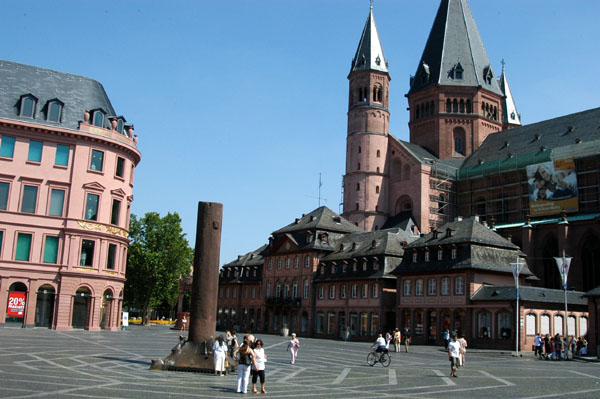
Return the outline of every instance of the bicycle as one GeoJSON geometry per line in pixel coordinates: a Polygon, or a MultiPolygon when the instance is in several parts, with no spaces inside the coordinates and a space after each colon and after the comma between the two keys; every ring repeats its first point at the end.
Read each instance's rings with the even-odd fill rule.
{"type": "Polygon", "coordinates": [[[381,363],[384,367],[388,367],[390,365],[391,361],[391,356],[387,350],[383,352],[376,352],[376,350],[371,351],[367,356],[367,364],[370,366],[374,366],[377,362],[381,363]]]}

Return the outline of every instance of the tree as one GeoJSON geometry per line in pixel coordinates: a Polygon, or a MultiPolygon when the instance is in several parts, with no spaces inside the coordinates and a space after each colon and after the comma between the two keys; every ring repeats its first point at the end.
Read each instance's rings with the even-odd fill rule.
{"type": "Polygon", "coordinates": [[[131,242],[129,247],[126,273],[127,279],[125,286],[124,301],[126,306],[141,309],[143,313],[143,324],[147,324],[147,316],[150,308],[167,302],[173,306],[177,302],[179,278],[188,274],[193,260],[193,251],[190,247],[181,226],[181,219],[177,213],[168,213],[164,218],[155,212],[148,212],[140,219],[135,215],[131,215],[130,224],[130,238],[131,242]]]}

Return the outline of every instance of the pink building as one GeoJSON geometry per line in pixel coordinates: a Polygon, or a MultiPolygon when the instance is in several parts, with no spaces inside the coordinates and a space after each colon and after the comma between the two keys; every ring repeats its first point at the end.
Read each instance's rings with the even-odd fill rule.
{"type": "Polygon", "coordinates": [[[128,230],[134,171],[141,158],[132,126],[115,112],[101,84],[89,78],[0,60],[0,208],[0,325],[38,326],[66,330],[74,328],[115,330],[119,328],[128,246],[128,230]]]}

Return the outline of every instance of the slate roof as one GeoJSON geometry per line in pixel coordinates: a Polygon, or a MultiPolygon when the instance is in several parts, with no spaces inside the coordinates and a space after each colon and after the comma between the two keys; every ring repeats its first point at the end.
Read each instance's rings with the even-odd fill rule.
{"type": "Polygon", "coordinates": [[[386,221],[382,227],[382,230],[396,228],[398,228],[407,232],[412,232],[413,226],[417,225],[415,220],[413,216],[412,210],[406,210],[400,212],[394,216],[388,217],[386,221]]]}
{"type": "MultiPolygon", "coordinates": [[[[93,79],[81,76],[8,61],[0,60],[0,118],[16,120],[43,125],[73,129],[79,129],[79,122],[83,120],[85,110],[102,109],[108,117],[117,115],[102,85],[93,79]],[[30,94],[38,98],[34,118],[23,117],[19,115],[19,103],[21,96],[30,94]],[[53,122],[46,120],[45,109],[47,102],[54,99],[58,99],[64,104],[61,122],[53,122]]],[[[110,122],[105,118],[106,128],[110,127],[110,122]]]]}
{"type": "Polygon", "coordinates": [[[419,162],[423,164],[432,165],[430,166],[436,165],[436,170],[438,173],[442,173],[446,176],[451,179],[455,178],[457,171],[462,165],[464,161],[464,158],[456,159],[440,159],[426,150],[426,149],[416,144],[401,140],[400,140],[391,135],[397,142],[401,146],[419,162]]]}
{"type": "Polygon", "coordinates": [[[498,81],[500,87],[505,97],[502,102],[502,123],[505,124],[521,125],[521,119],[516,107],[516,105],[506,77],[506,72],[504,66],[503,66],[501,75],[498,81]]]}
{"type": "Polygon", "coordinates": [[[600,286],[597,287],[585,293],[585,296],[588,297],[596,297],[600,296],[600,286]]]}
{"type": "Polygon", "coordinates": [[[509,167],[517,168],[530,164],[571,157],[580,158],[597,154],[600,150],[600,107],[528,125],[511,129],[488,135],[477,150],[464,161],[463,168],[459,173],[459,178],[467,177],[474,174],[487,173],[488,169],[505,169],[509,167]]]}
{"type": "Polygon", "coordinates": [[[350,73],[361,70],[375,70],[387,73],[388,71],[387,64],[383,52],[371,7],[370,11],[361,36],[358,47],[352,62],[350,73]]]}
{"type": "Polygon", "coordinates": [[[261,254],[267,246],[266,244],[259,248],[246,254],[238,256],[237,259],[224,265],[221,269],[219,279],[221,283],[259,282],[262,278],[262,267],[264,263],[264,258],[261,254]]]}
{"type": "MultiPolygon", "coordinates": [[[[540,302],[560,304],[564,304],[564,290],[535,287],[519,286],[520,300],[530,302],[540,302]]],[[[516,298],[516,286],[489,286],[485,285],[475,292],[471,298],[472,301],[514,301],[516,298]]],[[[577,305],[587,305],[587,299],[584,297],[585,293],[578,291],[567,291],[567,300],[568,304],[577,305]]]]}
{"type": "Polygon", "coordinates": [[[493,74],[488,56],[466,0],[442,0],[436,16],[414,78],[411,83],[409,94],[437,85],[480,87],[503,96],[496,78],[493,74]],[[463,79],[454,78],[453,72],[460,65],[463,71],[463,79]],[[492,73],[490,81],[486,80],[484,75],[488,69],[492,73]],[[424,80],[427,70],[430,78],[424,80]]]}
{"type": "Polygon", "coordinates": [[[273,235],[310,230],[321,230],[345,233],[364,231],[351,222],[331,210],[325,206],[321,206],[284,227],[272,233],[273,235]]]}
{"type": "MultiPolygon", "coordinates": [[[[404,256],[402,262],[392,273],[397,274],[412,274],[435,273],[469,269],[499,273],[512,273],[511,263],[524,256],[517,246],[473,219],[467,219],[460,221],[451,222],[439,227],[437,239],[434,232],[426,234],[406,246],[405,251],[408,255],[404,256]],[[450,258],[448,248],[454,246],[458,252],[455,260],[450,258]],[[437,252],[440,248],[446,251],[442,260],[437,260],[437,252]],[[427,248],[430,252],[430,260],[425,262],[424,253],[427,248]],[[418,257],[417,262],[413,262],[412,254],[416,249],[418,257]],[[451,235],[446,235],[449,228],[451,235]]],[[[525,264],[520,274],[525,277],[534,275],[525,264]]]]}

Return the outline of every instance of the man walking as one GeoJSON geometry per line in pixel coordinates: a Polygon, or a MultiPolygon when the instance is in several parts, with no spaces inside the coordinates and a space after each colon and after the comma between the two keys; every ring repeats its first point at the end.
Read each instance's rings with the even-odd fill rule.
{"type": "Polygon", "coordinates": [[[456,371],[459,365],[460,353],[460,344],[457,340],[457,335],[453,334],[450,341],[448,345],[448,351],[449,359],[451,363],[451,377],[459,377],[456,375],[456,371]]]}
{"type": "Polygon", "coordinates": [[[409,352],[409,348],[411,341],[411,336],[407,327],[405,327],[403,336],[404,340],[405,352],[407,353],[409,352]]]}

